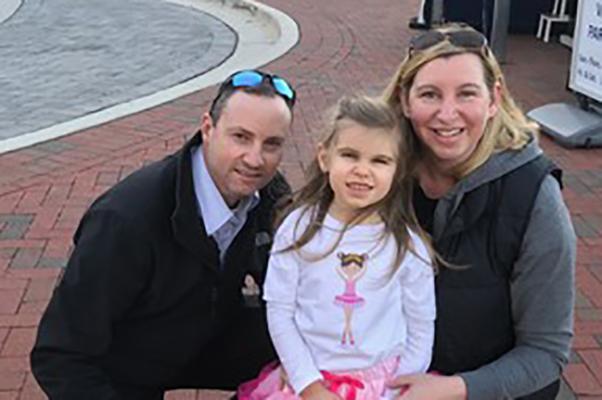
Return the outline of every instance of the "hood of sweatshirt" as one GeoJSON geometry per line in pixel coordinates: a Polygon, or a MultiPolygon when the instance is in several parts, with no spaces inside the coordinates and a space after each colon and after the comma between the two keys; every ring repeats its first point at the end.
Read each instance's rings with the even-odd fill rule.
{"type": "Polygon", "coordinates": [[[434,237],[437,238],[442,233],[445,226],[459,206],[465,194],[483,185],[495,180],[532,161],[543,153],[536,140],[534,138],[528,145],[521,149],[517,150],[508,150],[492,154],[488,160],[475,170],[455,184],[438,202],[435,212],[434,219],[434,237]]]}

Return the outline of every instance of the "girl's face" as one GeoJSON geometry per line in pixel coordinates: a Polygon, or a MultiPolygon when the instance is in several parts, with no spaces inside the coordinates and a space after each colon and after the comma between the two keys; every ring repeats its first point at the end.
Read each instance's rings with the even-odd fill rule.
{"type": "Polygon", "coordinates": [[[390,191],[396,170],[398,156],[397,151],[398,143],[397,132],[378,128],[368,128],[350,121],[340,121],[336,138],[328,149],[320,146],[318,153],[318,160],[321,170],[328,174],[329,183],[334,193],[334,198],[329,210],[332,216],[340,221],[347,222],[354,218],[359,210],[374,204],[383,199],[390,191]]]}
{"type": "Polygon", "coordinates": [[[415,132],[429,153],[429,160],[440,169],[445,170],[451,168],[468,159],[481,139],[488,121],[497,111],[499,86],[495,88],[496,93],[492,94],[486,85],[482,63],[477,55],[470,53],[465,53],[446,57],[437,58],[422,66],[417,73],[407,96],[401,98],[405,115],[411,122],[415,132]]]}

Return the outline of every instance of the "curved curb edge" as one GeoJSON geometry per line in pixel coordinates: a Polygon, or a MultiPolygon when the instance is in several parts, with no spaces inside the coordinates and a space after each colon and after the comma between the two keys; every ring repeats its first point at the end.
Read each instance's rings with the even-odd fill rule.
{"type": "Polygon", "coordinates": [[[24,148],[32,145],[64,136],[154,107],[192,93],[222,81],[233,71],[246,68],[255,68],[270,62],[284,54],[297,43],[299,36],[298,26],[292,18],[280,11],[252,0],[166,0],[173,3],[196,8],[217,18],[233,28],[238,34],[238,44],[232,56],[213,69],[182,83],[146,96],[123,103],[61,123],[35,131],[0,141],[0,154],[24,148]]]}
{"type": "Polygon", "coordinates": [[[0,24],[7,20],[19,9],[23,2],[23,0],[8,0],[3,2],[2,6],[0,8],[0,24]]]}

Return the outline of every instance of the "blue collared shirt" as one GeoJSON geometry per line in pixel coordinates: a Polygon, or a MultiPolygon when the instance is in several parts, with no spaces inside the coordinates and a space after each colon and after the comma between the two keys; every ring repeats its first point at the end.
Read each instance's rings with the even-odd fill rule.
{"type": "Polygon", "coordinates": [[[259,202],[259,192],[256,191],[253,195],[245,198],[240,201],[235,209],[230,209],[219,191],[210,175],[205,162],[201,146],[192,149],[192,173],[194,188],[197,200],[199,214],[203,220],[206,232],[210,236],[216,241],[220,252],[220,260],[223,262],[227,250],[246,222],[248,212],[254,208],[259,202]]]}

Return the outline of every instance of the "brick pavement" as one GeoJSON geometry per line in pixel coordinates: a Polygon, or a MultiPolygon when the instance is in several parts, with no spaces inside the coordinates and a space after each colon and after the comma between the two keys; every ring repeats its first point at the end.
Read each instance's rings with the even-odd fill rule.
{"type": "MultiPolygon", "coordinates": [[[[199,115],[216,89],[208,89],[176,100],[162,106],[65,137],[0,156],[0,251],[0,400],[44,399],[29,371],[27,357],[38,321],[69,254],[72,233],[86,206],[98,195],[134,170],[178,148],[196,128],[199,115]]],[[[290,78],[297,88],[299,96],[293,134],[282,168],[293,184],[298,184],[312,151],[312,132],[316,127],[324,109],[343,93],[356,89],[375,94],[381,90],[394,70],[412,33],[407,27],[407,19],[415,14],[419,0],[374,0],[369,3],[361,0],[349,0],[336,2],[267,0],[268,4],[286,12],[300,24],[301,36],[298,45],[266,68],[290,78]]],[[[602,183],[602,150],[566,150],[544,137],[542,141],[545,149],[565,170],[565,194],[579,237],[577,280],[576,331],[571,360],[564,376],[569,386],[563,390],[562,399],[602,399],[602,183]]],[[[527,109],[553,101],[572,100],[565,87],[570,52],[556,44],[544,44],[526,36],[513,36],[509,38],[508,61],[504,68],[511,88],[518,101],[527,109]]],[[[185,390],[169,393],[168,400],[223,398],[223,393],[185,390]]]]}

